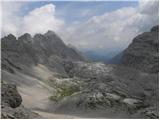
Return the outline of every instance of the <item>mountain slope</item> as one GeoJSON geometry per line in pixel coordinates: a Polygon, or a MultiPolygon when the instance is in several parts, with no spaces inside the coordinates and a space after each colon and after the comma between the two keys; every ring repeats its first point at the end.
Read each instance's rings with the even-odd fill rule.
{"type": "Polygon", "coordinates": [[[151,31],[143,33],[134,38],[133,41],[124,52],[123,54],[122,61],[123,64],[137,69],[141,70],[145,72],[154,73],[158,73],[159,71],[159,26],[154,26],[151,30],[151,31]]]}
{"type": "Polygon", "coordinates": [[[54,71],[60,72],[64,74],[65,74],[65,72],[62,65],[64,61],[84,61],[87,59],[82,56],[75,50],[71,48],[66,46],[63,42],[54,32],[50,31],[49,31],[43,35],[39,34],[36,34],[33,38],[28,34],[27,33],[21,36],[17,39],[12,35],[11,34],[3,38],[2,39],[2,69],[8,69],[9,71],[9,66],[12,66],[17,69],[21,69],[20,65],[21,66],[35,66],[38,64],[42,64],[46,66],[50,69],[54,69],[54,71]]]}
{"type": "Polygon", "coordinates": [[[108,61],[107,63],[110,64],[121,64],[122,60],[123,51],[119,53],[115,56],[109,60],[108,61]]]}
{"type": "Polygon", "coordinates": [[[70,61],[86,61],[86,59],[75,50],[72,48],[66,46],[63,42],[54,32],[50,31],[49,31],[43,35],[41,34],[37,34],[33,37],[31,37],[31,35],[27,33],[21,36],[17,39],[16,38],[16,37],[10,34],[7,36],[1,39],[2,61],[2,80],[3,80],[8,83],[12,83],[16,85],[20,94],[21,94],[23,100],[22,104],[26,107],[33,110],[44,110],[42,111],[48,110],[48,106],[52,106],[52,102],[50,102],[49,98],[54,90],[54,88],[52,88],[48,85],[46,85],[46,79],[47,81],[50,77],[59,76],[59,74],[64,77],[68,76],[66,73],[64,66],[66,64],[70,61]]]}
{"type": "MultiPolygon", "coordinates": [[[[78,117],[79,118],[85,117],[86,118],[159,118],[158,111],[158,74],[154,73],[147,73],[129,66],[129,65],[108,65],[98,62],[90,62],[72,48],[68,48],[54,32],[50,31],[43,35],[38,34],[32,37],[28,34],[22,36],[17,40],[12,34],[2,39],[2,79],[7,82],[16,84],[18,90],[22,97],[22,104],[28,108],[39,113],[42,117],[47,118],[62,114],[61,118],[69,115],[72,118],[78,117]]],[[[152,50],[151,47],[147,48],[152,50]]],[[[158,65],[157,61],[154,62],[158,65]]]]}

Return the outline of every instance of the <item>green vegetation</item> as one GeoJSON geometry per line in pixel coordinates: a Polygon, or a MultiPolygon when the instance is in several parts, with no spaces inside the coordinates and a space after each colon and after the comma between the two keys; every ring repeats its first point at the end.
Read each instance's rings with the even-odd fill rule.
{"type": "Polygon", "coordinates": [[[79,88],[76,86],[68,86],[70,87],[64,87],[59,89],[61,90],[58,90],[56,95],[52,96],[49,97],[50,100],[58,102],[59,101],[63,99],[64,97],[69,96],[70,96],[74,93],[79,91],[79,88]]]}

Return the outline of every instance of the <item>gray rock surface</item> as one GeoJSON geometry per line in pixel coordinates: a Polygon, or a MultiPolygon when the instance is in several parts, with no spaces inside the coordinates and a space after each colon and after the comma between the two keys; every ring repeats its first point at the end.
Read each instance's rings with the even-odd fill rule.
{"type": "Polygon", "coordinates": [[[41,117],[37,114],[33,112],[28,109],[25,108],[21,103],[22,103],[22,99],[20,95],[17,90],[16,86],[13,84],[9,84],[3,81],[2,80],[1,88],[2,86],[1,97],[1,118],[4,119],[16,119],[21,118],[25,119],[34,118],[39,118],[41,117]]]}
{"type": "Polygon", "coordinates": [[[7,84],[2,81],[2,85],[1,88],[2,86],[2,91],[1,95],[2,99],[1,99],[3,104],[7,104],[9,106],[13,108],[15,108],[21,105],[22,101],[22,99],[16,88],[17,87],[13,84],[7,84]]]}
{"type": "Polygon", "coordinates": [[[63,42],[54,32],[50,31],[43,35],[41,34],[36,34],[33,38],[27,33],[17,39],[12,35],[2,38],[2,79],[7,82],[16,84],[17,87],[22,97],[22,100],[17,92],[15,86],[10,87],[9,91],[15,91],[4,95],[5,89],[2,85],[2,95],[4,96],[3,101],[4,105],[2,117],[7,118],[28,118],[28,114],[32,116],[31,110],[39,111],[39,113],[45,112],[57,114],[63,114],[91,118],[158,118],[158,103],[158,94],[158,71],[157,67],[158,63],[157,35],[157,27],[153,27],[151,32],[147,32],[135,38],[133,42],[126,50],[123,57],[124,63],[123,65],[108,65],[98,62],[90,62],[79,52],[71,47],[66,46],[63,42]],[[29,109],[24,108],[21,104],[22,101],[29,109]],[[139,62],[139,57],[142,57],[144,61],[139,62]],[[127,57],[132,54],[135,57],[127,57]],[[7,98],[11,95],[12,97],[7,98]]]}
{"type": "MultiPolygon", "coordinates": [[[[2,118],[33,118],[37,116],[37,115],[21,105],[22,99],[16,88],[17,85],[19,89],[23,91],[22,96],[26,91],[22,89],[25,89],[23,88],[27,86],[29,92],[30,86],[35,85],[36,86],[32,88],[36,90],[42,89],[38,86],[39,84],[42,88],[43,86],[39,81],[33,80],[31,79],[37,79],[42,80],[46,79],[45,76],[49,77],[53,73],[57,75],[58,77],[58,74],[63,74],[60,76],[67,76],[66,72],[63,66],[64,66],[65,61],[69,62],[70,61],[86,61],[86,58],[80,54],[79,53],[78,51],[70,47],[66,46],[63,42],[54,32],[50,31],[49,31],[43,35],[41,34],[36,34],[36,35],[32,37],[31,35],[27,33],[17,38],[14,36],[10,34],[7,36],[1,39],[2,53],[2,71],[4,71],[2,75],[2,79],[4,79],[4,81],[10,83],[8,84],[3,83],[2,86],[2,118]]],[[[35,100],[35,103],[34,101],[32,102],[36,104],[37,104],[35,100]]],[[[34,106],[33,104],[31,105],[28,106],[34,106]]]]}
{"type": "MultiPolygon", "coordinates": [[[[78,84],[80,90],[76,92],[69,97],[67,96],[60,100],[59,105],[55,111],[69,114],[75,111],[75,114],[80,114],[76,112],[86,111],[83,113],[90,111],[95,111],[99,114],[97,110],[101,110],[103,109],[108,117],[115,118],[112,116],[116,115],[120,118],[158,118],[158,75],[154,74],[150,74],[141,72],[134,69],[122,66],[111,65],[107,65],[100,63],[88,63],[78,62],[74,63],[72,69],[68,72],[73,76],[67,81],[70,81],[70,84],[78,84]],[[145,111],[150,110],[150,113],[145,111]],[[148,108],[153,108],[151,109],[148,108]]],[[[67,83],[63,79],[62,82],[67,83]]],[[[101,115],[104,116],[106,115],[101,115]]]]}
{"type": "Polygon", "coordinates": [[[1,39],[2,53],[2,69],[5,69],[12,73],[15,71],[9,66],[11,66],[17,69],[21,70],[21,65],[31,66],[39,64],[43,64],[49,68],[50,69],[64,74],[65,72],[62,65],[65,60],[76,61],[86,61],[86,59],[84,56],[80,55],[78,51],[73,49],[73,48],[66,46],[63,42],[54,32],[50,31],[49,31],[43,35],[41,34],[37,34],[32,37],[31,36],[31,35],[27,33],[21,36],[17,39],[12,35],[11,34],[1,39]]]}
{"type": "Polygon", "coordinates": [[[145,72],[154,73],[158,73],[159,71],[159,26],[156,26],[152,28],[151,31],[143,33],[134,38],[133,41],[124,52],[123,55],[122,59],[122,63],[127,66],[128,66],[141,70],[145,72]]]}

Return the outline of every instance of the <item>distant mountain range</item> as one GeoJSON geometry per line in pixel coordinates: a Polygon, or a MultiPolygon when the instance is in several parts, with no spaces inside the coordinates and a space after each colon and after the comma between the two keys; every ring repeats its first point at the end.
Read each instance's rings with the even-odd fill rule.
{"type": "Polygon", "coordinates": [[[122,62],[123,51],[119,53],[110,59],[109,59],[107,63],[110,64],[121,64],[122,62]]]}
{"type": "Polygon", "coordinates": [[[108,64],[112,62],[111,59],[117,55],[118,54],[120,53],[118,51],[120,50],[110,51],[112,52],[107,52],[103,50],[101,51],[85,51],[84,54],[93,61],[96,61],[94,62],[98,61],[108,64]]]}

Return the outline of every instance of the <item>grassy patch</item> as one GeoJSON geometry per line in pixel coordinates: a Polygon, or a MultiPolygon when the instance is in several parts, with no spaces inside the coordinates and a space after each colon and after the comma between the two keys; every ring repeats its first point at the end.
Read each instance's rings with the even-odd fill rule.
{"type": "Polygon", "coordinates": [[[64,97],[69,96],[70,96],[74,93],[80,91],[78,87],[76,86],[72,86],[68,87],[63,87],[59,90],[58,91],[56,95],[52,96],[49,97],[50,100],[58,102],[59,101],[63,99],[64,97]]]}

